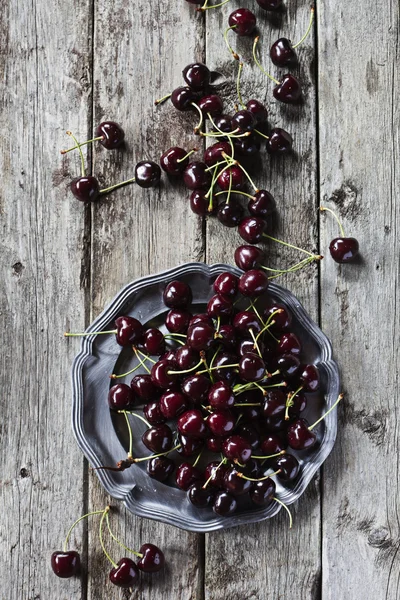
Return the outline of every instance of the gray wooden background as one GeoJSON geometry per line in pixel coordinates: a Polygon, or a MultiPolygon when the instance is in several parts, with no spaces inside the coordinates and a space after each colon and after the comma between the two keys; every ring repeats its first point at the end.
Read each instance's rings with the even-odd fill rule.
{"type": "MultiPolygon", "coordinates": [[[[338,232],[333,220],[316,212],[320,201],[339,212],[346,231],[359,239],[362,255],[359,264],[340,267],[327,256],[320,266],[282,280],[301,300],[331,339],[342,371],[346,399],[339,411],[339,433],[334,451],[294,510],[295,525],[289,532],[285,513],[266,523],[201,536],[121,513],[117,528],[131,546],[150,540],[164,548],[169,565],[163,575],[143,578],[139,588],[130,595],[108,584],[108,567],[99,548],[95,528],[77,527],[71,540],[89,567],[81,579],[59,580],[50,572],[50,553],[61,546],[68,526],[81,514],[109,502],[75,444],[70,425],[70,367],[80,341],[63,339],[64,330],[84,328],[127,281],[191,260],[232,261],[239,235],[214,221],[204,222],[190,212],[186,191],[166,184],[150,192],[131,185],[88,207],[81,204],[66,190],[70,180],[80,172],[77,155],[62,159],[58,151],[69,143],[64,131],[71,128],[83,141],[104,118],[119,121],[126,131],[127,150],[107,153],[102,147],[87,148],[87,162],[104,185],[132,176],[135,162],[143,158],[158,159],[161,151],[175,144],[191,147],[195,143],[189,122],[167,105],[155,109],[152,100],[181,84],[181,68],[197,58],[228,77],[222,91],[231,110],[236,93],[231,79],[235,66],[224,46],[222,32],[237,0],[202,17],[183,0],[35,0],[0,0],[0,137],[1,313],[0,600],[100,600],[104,599],[199,600],[394,600],[400,598],[399,477],[399,242],[399,12],[397,0],[352,2],[321,0],[314,30],[298,53],[306,103],[298,108],[274,103],[271,83],[251,66],[251,41],[231,38],[250,65],[244,69],[243,95],[267,101],[271,114],[270,122],[291,131],[297,153],[286,160],[272,160],[263,152],[257,181],[275,194],[279,209],[278,235],[328,255],[328,243],[338,232]]],[[[287,11],[281,18],[261,11],[253,0],[244,2],[259,17],[264,65],[270,67],[266,48],[281,34],[298,40],[308,23],[309,0],[286,0],[287,11]]],[[[270,246],[271,263],[280,265],[297,257],[270,246]]]]}

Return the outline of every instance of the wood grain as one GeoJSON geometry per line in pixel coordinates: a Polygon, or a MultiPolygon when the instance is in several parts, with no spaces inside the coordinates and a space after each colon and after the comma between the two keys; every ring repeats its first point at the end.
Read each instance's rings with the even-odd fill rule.
{"type": "MultiPolygon", "coordinates": [[[[331,338],[342,368],[343,384],[346,396],[341,408],[339,433],[335,450],[324,468],[323,489],[323,599],[328,600],[345,597],[396,600],[400,596],[399,564],[399,520],[398,505],[399,489],[398,436],[399,294],[398,195],[399,133],[399,15],[397,2],[388,2],[384,7],[367,0],[361,13],[355,5],[340,9],[335,2],[321,3],[319,25],[320,166],[322,202],[338,213],[347,234],[359,239],[361,256],[357,264],[339,266],[329,259],[322,264],[321,311],[323,328],[331,338]]],[[[338,235],[337,226],[329,216],[321,215],[321,246],[325,254],[330,240],[338,235]]]]}

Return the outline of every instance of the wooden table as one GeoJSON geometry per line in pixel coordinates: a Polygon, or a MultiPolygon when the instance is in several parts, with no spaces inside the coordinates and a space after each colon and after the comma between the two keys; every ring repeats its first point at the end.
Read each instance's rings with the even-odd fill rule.
{"type": "MultiPolygon", "coordinates": [[[[50,553],[61,546],[68,526],[81,514],[110,502],[76,446],[71,430],[70,366],[80,342],[62,338],[63,330],[85,328],[122,286],[135,278],[189,261],[231,261],[240,237],[214,220],[203,221],[190,212],[186,191],[165,181],[160,188],[147,191],[131,185],[88,207],[75,200],[66,187],[79,172],[78,155],[61,158],[59,150],[70,143],[64,132],[69,128],[82,140],[91,136],[95,125],[106,118],[122,123],[128,143],[124,152],[108,152],[98,146],[86,148],[88,165],[104,186],[132,176],[135,163],[144,158],[157,160],[161,152],[175,143],[189,148],[201,142],[191,134],[194,117],[178,114],[169,103],[156,109],[152,101],[181,84],[181,68],[197,58],[227,78],[222,88],[228,110],[234,109],[236,64],[226,50],[221,32],[237,1],[202,16],[184,1],[37,0],[29,5],[18,0],[0,1],[1,184],[0,191],[2,285],[1,421],[0,488],[1,600],[92,600],[123,598],[195,600],[394,600],[400,598],[398,395],[399,340],[399,61],[399,16],[397,0],[343,3],[327,0],[318,5],[316,27],[299,51],[300,67],[295,71],[304,83],[304,105],[290,108],[272,101],[272,84],[251,64],[251,41],[230,37],[247,62],[243,74],[243,97],[255,96],[269,103],[271,124],[289,129],[295,140],[295,154],[283,160],[270,159],[263,149],[256,180],[275,195],[280,213],[274,232],[284,239],[327,255],[321,265],[282,280],[299,298],[332,341],[341,370],[346,398],[339,410],[339,431],[335,449],[294,510],[294,528],[289,532],[286,513],[264,523],[206,535],[192,534],[122,513],[117,529],[132,546],[150,540],[164,548],[169,564],[163,576],[142,578],[139,590],[123,593],[108,583],[108,566],[100,550],[95,527],[78,526],[71,540],[88,566],[81,579],[59,580],[49,567],[50,553]],[[356,265],[339,266],[329,258],[328,244],[338,231],[334,220],[317,212],[320,202],[338,212],[346,231],[359,239],[362,257],[356,265]]],[[[284,16],[263,13],[254,2],[245,2],[259,17],[263,64],[270,69],[267,47],[281,34],[298,40],[308,24],[309,1],[288,0],[284,16]]],[[[270,265],[287,264],[298,256],[270,245],[268,251],[270,265]]]]}

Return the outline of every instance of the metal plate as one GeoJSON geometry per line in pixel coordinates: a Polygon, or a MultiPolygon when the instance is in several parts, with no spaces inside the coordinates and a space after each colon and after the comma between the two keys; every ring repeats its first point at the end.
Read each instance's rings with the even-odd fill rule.
{"type": "MultiPolygon", "coordinates": [[[[108,390],[115,382],[108,377],[113,373],[123,373],[135,364],[131,350],[123,349],[116,343],[114,335],[95,335],[82,338],[80,351],[74,361],[72,370],[73,392],[72,427],[79,446],[92,466],[115,465],[117,461],[126,457],[128,446],[126,426],[123,415],[112,414],[107,403],[108,390]]],[[[134,514],[168,523],[189,531],[206,532],[248,523],[256,522],[272,517],[282,508],[276,501],[261,509],[255,508],[244,500],[234,515],[226,518],[217,516],[211,509],[196,509],[188,500],[185,492],[177,488],[174,483],[160,483],[147,476],[144,463],[139,463],[124,472],[96,471],[98,478],[109,495],[121,501],[134,514]]],[[[136,316],[143,324],[161,326],[167,311],[162,299],[163,290],[170,280],[179,279],[189,283],[193,292],[192,314],[204,311],[205,304],[213,294],[212,283],[221,272],[228,271],[237,275],[242,273],[238,268],[222,264],[210,266],[200,263],[189,263],[159,274],[138,279],[122,289],[110,304],[88,328],[87,332],[114,329],[113,321],[120,315],[136,316]]],[[[331,343],[318,327],[309,317],[300,303],[289,291],[271,282],[267,296],[259,301],[260,306],[271,297],[287,306],[293,314],[293,330],[300,338],[303,345],[302,358],[305,362],[317,364],[321,375],[321,393],[308,395],[308,406],[303,416],[312,423],[333,404],[339,393],[339,375],[337,365],[332,359],[331,343]]],[[[293,484],[277,484],[277,497],[288,505],[298,500],[314,475],[332,450],[337,432],[337,415],[334,409],[317,428],[318,442],[310,451],[293,452],[301,464],[301,473],[293,484]]],[[[131,418],[134,440],[133,456],[143,456],[148,454],[140,439],[146,427],[139,419],[131,418]]],[[[117,381],[129,383],[132,376],[117,381]]]]}

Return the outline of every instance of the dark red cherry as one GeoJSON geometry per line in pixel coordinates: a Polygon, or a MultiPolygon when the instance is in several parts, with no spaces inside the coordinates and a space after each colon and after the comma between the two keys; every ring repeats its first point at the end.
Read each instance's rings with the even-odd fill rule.
{"type": "Polygon", "coordinates": [[[239,138],[234,138],[233,140],[235,152],[235,155],[243,156],[248,157],[252,157],[258,154],[261,148],[261,144],[259,136],[255,134],[250,135],[245,137],[239,138]]]}
{"type": "Polygon", "coordinates": [[[276,203],[272,195],[268,191],[264,190],[260,190],[254,194],[254,198],[249,200],[248,204],[248,208],[249,212],[252,216],[259,217],[264,219],[270,215],[275,211],[276,207],[276,203]]]}
{"type": "Polygon", "coordinates": [[[207,428],[202,415],[201,411],[194,409],[185,412],[179,418],[177,424],[177,428],[180,433],[184,435],[189,437],[200,438],[204,438],[207,434],[207,428]]]}
{"type": "Polygon", "coordinates": [[[292,150],[293,139],[291,135],[283,129],[279,128],[275,128],[270,131],[269,140],[267,140],[266,148],[269,154],[286,154],[292,150]]]}
{"type": "Polygon", "coordinates": [[[215,197],[210,198],[212,199],[206,197],[206,190],[194,190],[190,197],[190,207],[192,211],[196,214],[200,216],[205,216],[209,214],[215,213],[218,208],[218,199],[215,197]]]}
{"type": "Polygon", "coordinates": [[[219,331],[217,336],[218,342],[225,348],[229,350],[234,350],[237,342],[235,329],[232,325],[228,324],[224,324],[220,326],[219,331]]]}
{"type": "Polygon", "coordinates": [[[300,369],[301,364],[299,360],[296,355],[290,354],[282,354],[277,361],[276,365],[280,372],[283,378],[288,379],[295,377],[298,373],[300,369]]]}
{"type": "Polygon", "coordinates": [[[241,132],[248,132],[252,131],[256,126],[256,119],[252,112],[246,109],[242,109],[235,113],[231,121],[233,130],[237,129],[241,132]]]}
{"type": "Polygon", "coordinates": [[[268,390],[264,400],[263,411],[264,416],[274,418],[280,418],[284,416],[286,408],[286,395],[282,391],[278,390],[268,390]]]}
{"type": "Polygon", "coordinates": [[[275,313],[272,319],[274,323],[270,328],[271,331],[276,332],[285,331],[289,329],[291,325],[292,321],[292,315],[287,307],[281,304],[277,303],[273,303],[268,306],[265,310],[264,315],[267,320],[274,313],[275,313]]]}
{"type": "Polygon", "coordinates": [[[251,445],[249,443],[246,439],[239,435],[233,435],[225,439],[222,445],[222,451],[225,457],[235,462],[239,462],[241,464],[247,463],[250,460],[252,451],[251,445]]]}
{"type": "Polygon", "coordinates": [[[275,496],[276,488],[274,481],[270,478],[261,481],[255,482],[250,493],[250,497],[252,502],[258,506],[265,506],[269,504],[274,496],[275,496]]]}
{"type": "Polygon", "coordinates": [[[123,130],[120,125],[114,122],[110,121],[106,121],[99,124],[95,132],[95,137],[99,137],[102,136],[103,140],[100,140],[100,144],[105,148],[109,150],[114,149],[118,147],[123,143],[125,135],[123,130]]]}
{"type": "Polygon", "coordinates": [[[129,558],[124,557],[119,560],[116,567],[110,570],[109,577],[110,581],[115,585],[121,588],[127,589],[133,586],[138,582],[139,576],[139,570],[137,566],[134,561],[129,558]]]}
{"type": "Polygon", "coordinates": [[[342,264],[352,262],[359,253],[359,244],[357,239],[351,237],[349,238],[340,237],[332,240],[329,247],[330,253],[335,262],[342,264]]]}
{"type": "Polygon", "coordinates": [[[171,101],[175,108],[180,111],[185,111],[193,109],[192,103],[196,101],[197,97],[194,91],[188,87],[179,87],[172,92],[171,97],[171,101]]]}
{"type": "Polygon", "coordinates": [[[165,324],[168,330],[172,333],[186,333],[190,321],[192,317],[192,314],[184,310],[178,309],[171,309],[166,316],[165,320],[165,324]]]}
{"type": "Polygon", "coordinates": [[[214,501],[213,510],[217,515],[225,517],[232,515],[236,511],[237,507],[237,502],[234,496],[225,491],[221,491],[216,494],[214,501]]]}
{"type": "Polygon", "coordinates": [[[233,406],[235,402],[235,397],[232,389],[225,381],[221,381],[212,385],[209,391],[208,396],[208,401],[210,405],[213,409],[227,409],[233,406]]]}
{"type": "Polygon", "coordinates": [[[212,327],[214,326],[212,318],[207,315],[207,313],[202,313],[200,314],[194,315],[190,322],[189,327],[191,327],[195,325],[200,323],[209,325],[212,327]]]}
{"type": "Polygon", "coordinates": [[[279,85],[276,86],[273,90],[273,94],[276,99],[284,103],[293,104],[298,103],[302,95],[301,87],[299,82],[294,76],[290,74],[286,74],[282,79],[279,85]]]}
{"type": "Polygon", "coordinates": [[[147,472],[150,477],[157,480],[161,482],[165,481],[173,472],[175,467],[174,461],[164,456],[160,456],[147,461],[147,472]]]}
{"type": "Polygon", "coordinates": [[[219,95],[214,94],[210,94],[203,97],[199,100],[197,104],[200,109],[205,116],[209,114],[213,117],[222,114],[223,108],[223,104],[222,100],[219,95]]]}
{"type": "Polygon", "coordinates": [[[151,425],[157,425],[165,422],[167,420],[161,412],[159,403],[158,401],[154,401],[147,404],[143,409],[143,413],[145,417],[151,425]]]}
{"type": "Polygon", "coordinates": [[[253,450],[259,447],[261,440],[259,432],[256,426],[255,426],[250,423],[244,423],[239,425],[237,429],[237,434],[245,439],[253,450]]]}
{"type": "Polygon", "coordinates": [[[297,55],[294,49],[290,40],[286,38],[280,38],[275,42],[274,42],[270,49],[270,57],[274,65],[281,67],[288,66],[292,66],[296,65],[297,61],[297,55]]]}
{"type": "Polygon", "coordinates": [[[199,353],[194,350],[188,346],[186,345],[178,347],[175,353],[175,359],[180,371],[181,370],[188,370],[195,366],[195,365],[199,363],[199,353]]]}
{"type": "Polygon", "coordinates": [[[248,338],[252,338],[251,331],[256,335],[261,331],[261,325],[259,320],[253,312],[249,311],[243,311],[238,313],[234,316],[233,325],[239,337],[247,339],[248,338]]]}
{"type": "MultiPolygon", "coordinates": [[[[239,356],[244,356],[245,354],[252,353],[256,353],[257,349],[254,343],[254,339],[244,339],[239,342],[237,349],[239,356]]],[[[259,340],[258,339],[257,344],[257,345],[261,353],[263,352],[264,348],[264,343],[259,340]]]]}
{"type": "Polygon", "coordinates": [[[191,485],[188,491],[188,497],[191,503],[198,508],[205,508],[211,504],[213,500],[213,492],[209,488],[203,489],[203,482],[197,481],[191,485]]]}
{"type": "Polygon", "coordinates": [[[263,9],[267,11],[275,11],[279,9],[282,5],[282,0],[256,0],[258,5],[263,9]]]}
{"type": "Polygon", "coordinates": [[[226,465],[221,465],[219,461],[213,461],[208,463],[204,472],[204,480],[210,482],[207,484],[214,488],[221,489],[223,488],[223,484],[224,476],[228,468],[226,465]]]}
{"type": "Polygon", "coordinates": [[[141,161],[135,165],[135,180],[138,185],[143,188],[149,188],[157,186],[159,184],[161,177],[161,170],[158,164],[152,161],[141,161]]]}
{"type": "Polygon", "coordinates": [[[224,381],[230,385],[233,386],[237,378],[238,368],[236,367],[226,367],[229,365],[237,364],[238,360],[236,356],[230,353],[226,352],[221,352],[214,361],[213,366],[217,368],[213,372],[214,376],[217,381],[224,381]]]}
{"type": "Polygon", "coordinates": [[[281,471],[278,475],[279,479],[283,481],[293,481],[297,476],[300,470],[300,466],[298,461],[293,455],[289,454],[285,454],[273,460],[275,469],[281,471]]]}
{"type": "Polygon", "coordinates": [[[211,75],[210,71],[207,66],[201,63],[193,63],[185,67],[182,73],[184,79],[188,86],[192,89],[196,91],[200,91],[209,85],[210,81],[211,75]]]}
{"type": "Polygon", "coordinates": [[[163,333],[159,329],[155,328],[151,328],[144,332],[143,344],[144,348],[149,355],[162,355],[165,351],[165,341],[163,333]]]}
{"type": "Polygon", "coordinates": [[[296,450],[302,450],[310,448],[315,444],[317,438],[316,434],[312,431],[310,431],[308,422],[304,419],[298,419],[290,424],[287,430],[287,440],[290,447],[296,450]]]}
{"type": "Polygon", "coordinates": [[[212,437],[208,438],[206,443],[207,447],[210,451],[218,453],[222,451],[222,446],[223,438],[216,436],[217,437],[212,437]]]}
{"type": "Polygon", "coordinates": [[[229,204],[225,203],[225,202],[220,205],[217,212],[217,217],[220,222],[224,225],[228,227],[237,227],[239,224],[243,216],[243,208],[241,204],[231,199],[229,204]]]}
{"type": "Polygon", "coordinates": [[[175,475],[177,485],[181,490],[187,491],[192,484],[196,481],[203,481],[203,476],[200,470],[193,466],[189,463],[184,462],[179,465],[176,472],[176,477],[175,475]]]}
{"type": "MultiPolygon", "coordinates": [[[[228,115],[222,114],[214,118],[214,121],[216,128],[224,133],[228,133],[232,132],[232,128],[231,121],[232,117],[228,115]]],[[[229,156],[231,154],[230,150],[229,152],[229,156]]]]}
{"type": "Polygon", "coordinates": [[[176,450],[182,456],[186,457],[190,457],[194,455],[198,455],[202,449],[204,444],[204,439],[200,438],[189,437],[178,433],[178,442],[182,446],[176,450]]]}
{"type": "Polygon", "coordinates": [[[235,496],[240,496],[245,494],[249,492],[252,486],[252,482],[239,476],[239,472],[233,468],[228,470],[225,474],[224,479],[224,486],[225,490],[235,496]]]}
{"type": "Polygon", "coordinates": [[[147,401],[153,399],[157,394],[157,388],[152,381],[151,376],[146,374],[140,374],[133,377],[130,384],[131,388],[135,394],[142,400],[147,401]]]}
{"type": "Polygon", "coordinates": [[[193,349],[199,351],[203,350],[207,350],[213,345],[214,339],[215,329],[211,326],[206,323],[199,323],[190,326],[187,333],[187,344],[193,349]]]}
{"type": "Polygon", "coordinates": [[[248,271],[257,268],[264,261],[265,257],[265,253],[259,248],[255,246],[249,245],[242,245],[237,247],[235,251],[234,258],[236,264],[241,270],[248,271]]]}
{"type": "Polygon", "coordinates": [[[189,403],[187,397],[183,394],[179,392],[168,392],[162,395],[160,399],[160,410],[166,419],[171,419],[176,417],[180,415],[184,412],[189,408],[189,403]]]}
{"type": "Polygon", "coordinates": [[[233,415],[230,411],[226,410],[218,410],[210,414],[207,418],[207,424],[211,432],[215,436],[222,437],[228,435],[233,431],[235,424],[235,420],[233,415]]]}
{"type": "Polygon", "coordinates": [[[258,354],[252,353],[248,353],[241,357],[239,364],[239,373],[242,380],[249,382],[259,381],[264,378],[265,374],[265,364],[262,358],[258,354]]]}
{"type": "Polygon", "coordinates": [[[100,194],[100,188],[98,180],[94,177],[89,175],[87,176],[83,176],[73,179],[70,185],[70,188],[73,194],[78,200],[86,202],[91,202],[96,201],[100,194]]]}
{"type": "Polygon", "coordinates": [[[217,184],[221,190],[225,191],[232,190],[243,190],[245,183],[245,178],[243,172],[241,168],[237,166],[233,166],[226,169],[218,176],[217,180],[217,184]]]}
{"type": "Polygon", "coordinates": [[[186,396],[193,400],[197,404],[202,403],[207,397],[211,383],[209,379],[202,374],[197,375],[192,375],[188,377],[183,381],[182,386],[182,390],[186,396]]]}
{"type": "Polygon", "coordinates": [[[231,273],[227,272],[223,272],[218,276],[213,285],[214,291],[218,294],[231,298],[235,297],[237,293],[238,283],[239,280],[237,276],[231,273]]]}
{"type": "Polygon", "coordinates": [[[135,345],[141,342],[144,334],[144,328],[140,322],[136,318],[127,316],[122,316],[115,319],[115,324],[117,329],[116,340],[119,345],[124,346],[130,346],[135,345]]]}
{"type": "Polygon", "coordinates": [[[206,189],[210,187],[212,178],[207,166],[204,162],[196,161],[188,164],[183,173],[183,179],[186,187],[192,190],[197,190],[206,189]]]}
{"type": "Polygon", "coordinates": [[[170,308],[185,309],[191,304],[192,300],[192,292],[190,287],[187,283],[178,280],[174,280],[167,285],[163,293],[163,300],[165,305],[170,308]]]}
{"type": "Polygon", "coordinates": [[[251,244],[256,244],[262,240],[264,231],[266,226],[266,221],[258,217],[245,217],[240,223],[238,229],[239,235],[247,242],[251,244]]]}
{"type": "Polygon", "coordinates": [[[216,294],[209,301],[207,305],[207,313],[212,317],[217,319],[220,318],[227,320],[233,312],[233,304],[231,300],[222,295],[216,294]]]}
{"type": "Polygon", "coordinates": [[[74,551],[54,551],[51,557],[51,566],[53,571],[58,577],[63,578],[69,578],[79,573],[80,567],[80,556],[78,552],[74,551]]]}
{"type": "Polygon", "coordinates": [[[165,562],[165,558],[163,552],[156,546],[147,542],[140,547],[139,552],[142,556],[139,560],[137,564],[138,568],[142,571],[148,573],[152,573],[160,571],[164,566],[165,562]]]}
{"type": "Polygon", "coordinates": [[[266,417],[264,420],[264,429],[268,434],[281,432],[285,429],[287,425],[287,421],[285,419],[283,415],[280,417],[266,417]]]}
{"type": "Polygon", "coordinates": [[[301,370],[299,376],[299,381],[300,385],[302,385],[305,392],[316,392],[319,388],[319,382],[320,380],[318,368],[314,364],[304,365],[301,370]]]}
{"type": "Polygon", "coordinates": [[[135,404],[135,398],[134,394],[132,390],[127,384],[122,383],[114,385],[110,388],[108,396],[108,403],[110,408],[116,410],[129,410],[133,408],[135,404]]]}
{"type": "Polygon", "coordinates": [[[215,165],[216,163],[224,160],[222,153],[226,154],[231,157],[232,151],[229,142],[220,141],[215,144],[207,148],[204,153],[204,161],[208,167],[215,165]]]}
{"type": "Polygon", "coordinates": [[[262,441],[260,451],[261,456],[269,456],[283,451],[286,447],[279,435],[271,433],[262,441]]]}
{"type": "Polygon", "coordinates": [[[269,284],[269,280],[267,274],[263,271],[259,269],[253,269],[248,271],[247,271],[240,277],[239,282],[239,291],[243,296],[251,298],[255,298],[265,293],[267,289],[269,284]]]}
{"type": "Polygon", "coordinates": [[[151,379],[154,384],[159,387],[166,389],[172,386],[178,379],[179,375],[172,373],[173,369],[173,365],[166,360],[161,360],[154,364],[151,370],[151,379]]]}
{"type": "Polygon", "coordinates": [[[290,353],[296,356],[300,355],[301,349],[301,343],[297,336],[293,333],[284,333],[279,340],[279,342],[276,350],[278,354],[285,354],[290,353]]]}
{"type": "Polygon", "coordinates": [[[172,448],[173,436],[172,431],[168,425],[164,424],[160,424],[152,427],[144,432],[142,436],[142,441],[145,446],[152,452],[156,454],[168,451],[172,448]]]}
{"type": "Polygon", "coordinates": [[[291,405],[288,412],[289,417],[296,417],[307,408],[307,398],[302,392],[298,392],[295,396],[291,397],[291,405]]]}
{"type": "Polygon", "coordinates": [[[256,24],[256,17],[251,11],[246,8],[239,8],[231,13],[229,17],[228,22],[230,27],[234,27],[233,31],[240,36],[250,35],[254,31],[256,24]]]}
{"type": "Polygon", "coordinates": [[[262,103],[255,99],[252,99],[247,102],[246,107],[247,111],[251,112],[255,119],[257,124],[266,123],[268,116],[268,112],[266,108],[262,103]]]}
{"type": "Polygon", "coordinates": [[[179,147],[172,147],[161,155],[160,162],[162,169],[168,174],[173,176],[177,176],[181,175],[184,170],[189,163],[189,158],[187,155],[187,151],[179,147]]]}
{"type": "Polygon", "coordinates": [[[175,351],[173,350],[169,350],[160,356],[160,360],[164,360],[171,364],[171,368],[173,367],[176,371],[177,369],[177,364],[175,358],[175,351]]]}

